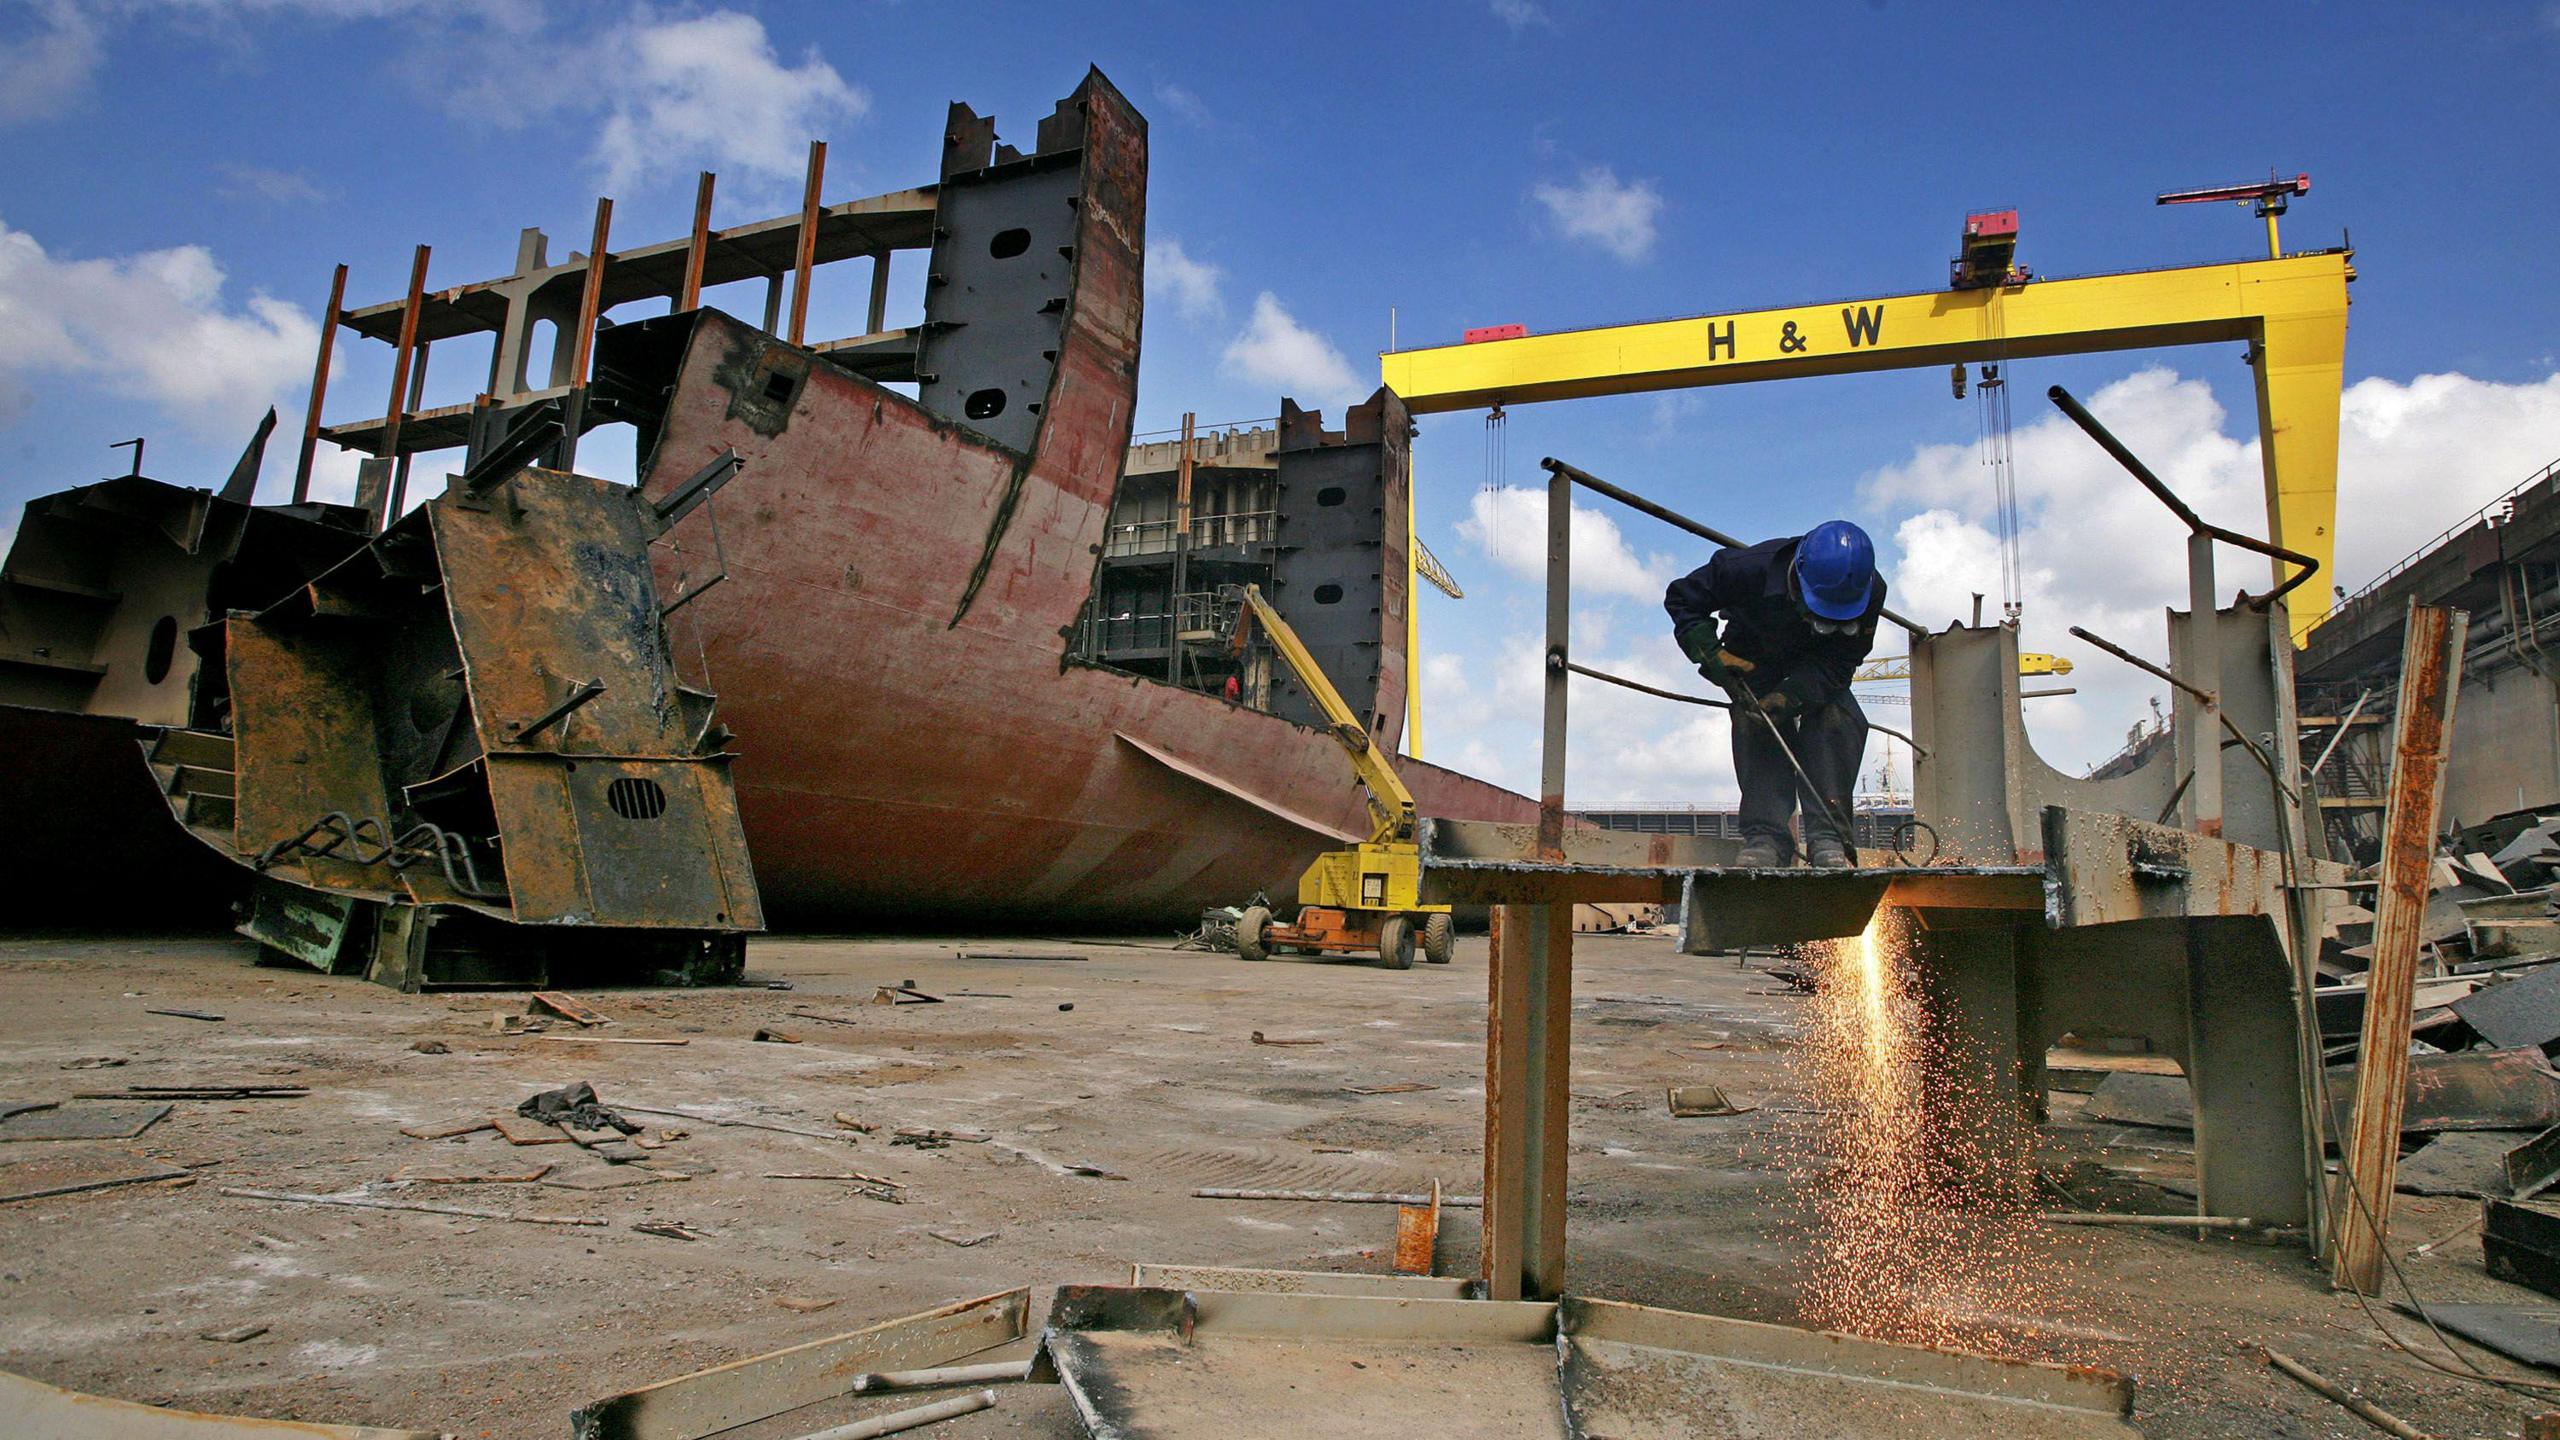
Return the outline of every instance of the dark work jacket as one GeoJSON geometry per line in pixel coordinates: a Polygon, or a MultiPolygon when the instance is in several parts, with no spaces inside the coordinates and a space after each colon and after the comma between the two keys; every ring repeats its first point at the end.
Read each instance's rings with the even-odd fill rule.
{"type": "Polygon", "coordinates": [[[1760,696],[1783,690],[1794,705],[1811,710],[1846,695],[1856,669],[1871,653],[1888,586],[1880,575],[1875,579],[1864,615],[1854,628],[1837,635],[1817,635],[1791,593],[1791,569],[1800,537],[1781,537],[1745,547],[1719,549],[1706,565],[1669,585],[1664,602],[1675,632],[1690,622],[1722,614],[1721,646],[1760,667],[1746,682],[1760,696]]]}

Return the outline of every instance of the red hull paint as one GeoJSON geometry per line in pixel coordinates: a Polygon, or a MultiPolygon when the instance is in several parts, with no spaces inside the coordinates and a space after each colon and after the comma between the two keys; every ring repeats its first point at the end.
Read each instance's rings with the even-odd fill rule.
{"type": "MultiPolygon", "coordinates": [[[[1286,902],[1302,868],[1332,840],[1271,812],[1277,807],[1347,832],[1365,829],[1363,799],[1330,735],[1204,694],[1067,661],[1067,642],[1086,600],[1131,430],[1139,340],[1145,151],[1143,122],[1098,76],[1087,84],[1085,169],[1074,283],[1037,443],[1027,458],[930,414],[905,396],[819,363],[780,426],[740,413],[735,390],[767,336],[706,313],[684,359],[645,485],[655,494],[729,448],[747,463],[719,500],[686,520],[659,554],[663,586],[706,566],[715,514],[727,576],[671,622],[688,681],[714,690],[739,739],[738,790],[760,888],[776,919],[981,918],[1010,922],[1167,921],[1265,889],[1286,902]],[[1166,765],[1121,737],[1130,737],[1224,783],[1212,784],[1166,765]],[[970,577],[982,553],[990,563],[973,594],[970,577]]],[[[1375,740],[1393,749],[1405,701],[1403,409],[1388,396],[1381,409],[1390,464],[1375,740]]],[[[1427,815],[1534,820],[1533,801],[1451,772],[1408,761],[1401,768],[1427,815]]]]}

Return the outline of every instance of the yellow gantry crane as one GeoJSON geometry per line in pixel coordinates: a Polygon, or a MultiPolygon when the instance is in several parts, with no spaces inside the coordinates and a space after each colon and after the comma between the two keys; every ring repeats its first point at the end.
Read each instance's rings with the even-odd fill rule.
{"type": "MultiPolygon", "coordinates": [[[[1382,380],[1418,415],[1616,394],[2220,342],[2245,344],[2254,375],[2270,541],[2329,565],[2334,558],[2340,402],[2353,252],[2340,248],[2218,264],[2041,280],[2009,263],[2018,235],[2014,211],[1969,215],[1950,289],[1536,334],[1501,325],[1473,342],[1382,353],[1382,380]]],[[[2314,586],[2291,596],[2297,638],[2325,617],[2330,597],[2314,586]]],[[[2308,177],[2162,198],[2260,199],[2259,190],[2308,191],[2308,177]]],[[[1409,725],[1418,732],[1419,700],[1409,702],[1409,725]]],[[[2274,579],[2281,584],[2291,567],[2274,561],[2274,579]]]]}
{"type": "Polygon", "coordinates": [[[1312,953],[1375,953],[1389,969],[1410,969],[1418,944],[1431,963],[1449,963],[1453,942],[1449,906],[1421,904],[1416,802],[1357,715],[1345,702],[1301,640],[1254,585],[1222,587],[1220,597],[1238,605],[1228,648],[1241,657],[1258,624],[1274,651],[1313,700],[1350,761],[1365,797],[1372,821],[1370,837],[1353,848],[1321,854],[1300,879],[1296,919],[1283,923],[1260,904],[1245,908],[1236,928],[1239,955],[1258,961],[1287,948],[1312,953]]]}
{"type": "MultiPolygon", "coordinates": [[[[1909,657],[1905,655],[1885,657],[1868,661],[1859,666],[1852,678],[1855,683],[1882,681],[1910,680],[1909,657]]],[[[2020,652],[2018,673],[2024,676],[2058,676],[2071,674],[2075,667],[2073,662],[2064,657],[2034,652],[2020,652]]]]}

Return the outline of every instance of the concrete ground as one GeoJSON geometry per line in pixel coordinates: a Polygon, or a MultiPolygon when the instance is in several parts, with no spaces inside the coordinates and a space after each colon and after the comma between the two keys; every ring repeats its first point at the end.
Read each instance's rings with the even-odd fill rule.
{"type": "MultiPolygon", "coordinates": [[[[665,1047],[492,1034],[486,1018],[525,1010],[521,994],[398,995],[354,980],[252,965],[242,946],[220,939],[0,941],[0,1100],[33,1101],[128,1085],[260,1083],[309,1086],[308,1098],[185,1103],[137,1139],[105,1144],[185,1165],[193,1178],[0,1204],[0,1366],[81,1390],[194,1408],[557,1440],[577,1402],[953,1300],[1013,1288],[1125,1280],[1131,1260],[1384,1272],[1395,1222],[1389,1207],[1191,1199],[1197,1187],[1478,1189],[1486,951],[1478,936],[1449,968],[1266,962],[1110,941],[761,940],[750,949],[750,989],[581,991],[616,1022],[594,1036],[684,1040],[665,1047]],[[430,1142],[400,1130],[501,1113],[535,1091],[582,1080],[611,1104],[690,1110],[832,1133],[838,1115],[879,1128],[852,1143],[654,1115],[631,1118],[686,1131],[652,1162],[692,1175],[631,1188],[569,1188],[626,1177],[569,1145],[514,1146],[491,1131],[430,1142]],[[228,1199],[221,1187],[340,1193],[611,1221],[577,1228],[228,1199]],[[907,1204],[864,1198],[849,1183],[774,1177],[845,1169],[900,1181],[907,1204]],[[978,1130],[993,1140],[927,1149],[889,1143],[899,1125],[978,1130]],[[427,1183],[414,1176],[515,1171],[550,1162],[544,1183],[427,1183]],[[945,1004],[871,1005],[874,989],[909,979],[945,1004]],[[705,1236],[693,1242],[634,1231],[643,1220],[680,1222],[705,1236]],[[268,1327],[248,1341],[200,1338],[244,1324],[268,1327]],[[219,1022],[151,1014],[150,1008],[201,1009],[219,1022]],[[961,950],[1056,958],[955,959],[961,950]],[[765,1026],[803,1043],[755,1042],[765,1026]]],[[[1792,1056],[1799,999],[1730,960],[1681,958],[1660,938],[1586,937],[1578,952],[1571,1245],[1574,1288],[1610,1298],[1793,1322],[1803,1283],[1805,1082],[1792,1056]],[[1670,1118],[1665,1085],[1716,1083],[1752,1112],[1728,1118],[1670,1118]]],[[[2540,1405],[2436,1373],[2387,1345],[2355,1303],[2331,1293],[2297,1248],[2154,1232],[2053,1228],[2032,1232],[2034,1286],[1987,1288],[1971,1313],[2011,1352],[2111,1366],[2136,1377],[2139,1426],[2150,1435],[2360,1436],[2366,1424],[2252,1359],[2242,1342],[2274,1344],[2434,1434],[2513,1435],[2540,1405]]],[[[2072,1127],[2061,1096],[2045,1162],[2086,1203],[2161,1212],[2181,1202],[2129,1173],[2192,1174],[2181,1134],[2072,1127]]],[[[2430,1299],[2534,1301],[2482,1275],[2476,1235],[2403,1263],[2430,1299]]],[[[997,1409],[940,1427],[945,1436],[1073,1433],[1055,1389],[1014,1386],[997,1409]]],[[[2401,1197],[2393,1241],[2402,1254],[2477,1214],[2474,1202],[2401,1197]]],[[[1472,1273],[1477,1225],[1459,1210],[1442,1230],[1440,1272],[1472,1273]]],[[[796,1435],[856,1412],[824,1406],[738,1434],[796,1435]]],[[[2502,1376],[2528,1373],[2465,1345],[2469,1359],[2502,1376]]],[[[2,1143],[0,1160],[78,1142],[2,1143]]]]}

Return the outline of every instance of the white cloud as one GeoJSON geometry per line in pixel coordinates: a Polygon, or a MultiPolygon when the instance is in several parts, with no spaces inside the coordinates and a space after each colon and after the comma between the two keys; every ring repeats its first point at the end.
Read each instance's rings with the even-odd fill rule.
{"type": "MultiPolygon", "coordinates": [[[[2076,623],[2158,660],[2166,656],[2163,609],[2185,606],[2184,528],[2073,425],[2056,414],[2015,432],[2025,613],[2021,647],[2072,657],[2074,698],[2030,701],[2027,712],[2047,760],[2075,770],[2112,752],[2161,685],[2067,635],[2076,623]]],[[[2452,374],[2360,381],[2342,396],[2336,569],[2311,583],[2355,588],[2560,454],[2560,373],[2537,382],[2504,385],[2452,374]]],[[[1988,474],[1969,445],[1919,447],[1908,461],[1869,476],[1864,498],[1887,516],[1901,561],[1894,574],[1897,608],[1934,627],[1969,614],[1971,591],[1989,591],[1988,613],[1998,614],[1998,560],[1988,474]]],[[[2105,387],[2089,398],[2089,408],[2208,520],[2261,536],[2267,529],[2259,442],[2229,433],[2235,424],[2204,383],[2151,367],[2105,387]]],[[[2217,547],[2217,575],[2223,595],[2269,583],[2264,562],[2228,547],[2217,547]]]]}
{"type": "Polygon", "coordinates": [[[1205,127],[1211,123],[1213,117],[1207,105],[1196,92],[1178,83],[1166,82],[1158,85],[1155,90],[1155,97],[1169,114],[1192,125],[1205,127]]]}
{"type": "Polygon", "coordinates": [[[1546,25],[1552,23],[1544,9],[1532,0],[1490,0],[1490,8],[1493,14],[1516,34],[1534,25],[1546,25]]]}
{"type": "Polygon", "coordinates": [[[0,387],[15,390],[31,377],[68,376],[111,393],[151,401],[193,429],[216,437],[245,432],[267,405],[304,387],[317,343],[317,321],[296,306],[256,292],[234,309],[222,294],[225,276],[209,251],[192,244],[113,259],[70,260],[49,255],[34,237],[0,224],[0,387]]]}
{"type": "Polygon", "coordinates": [[[1649,257],[1657,237],[1656,221],[1665,203],[1653,180],[1621,182],[1609,166],[1586,166],[1572,185],[1542,181],[1531,192],[1565,238],[1593,242],[1620,260],[1632,263],[1649,257]]]}
{"type": "Polygon", "coordinates": [[[1190,258],[1179,241],[1169,237],[1147,242],[1144,273],[1150,288],[1170,297],[1172,307],[1186,319],[1197,321],[1217,319],[1225,314],[1220,288],[1224,273],[1220,266],[1190,258]]]}
{"type": "Polygon", "coordinates": [[[0,36],[0,123],[48,117],[68,108],[86,87],[103,60],[103,48],[96,20],[70,0],[39,0],[24,11],[25,33],[0,36]]]}
{"type": "MultiPolygon", "coordinates": [[[[1571,580],[1577,596],[1623,596],[1658,605],[1676,570],[1668,555],[1638,556],[1612,516],[1576,503],[1571,520],[1571,580]]],[[[1476,546],[1504,572],[1543,588],[1546,562],[1547,499],[1545,490],[1505,485],[1493,490],[1478,489],[1470,498],[1470,515],[1456,526],[1458,534],[1476,546]]]]}
{"type": "Polygon", "coordinates": [[[1375,388],[1362,383],[1340,351],[1322,336],[1301,326],[1272,292],[1259,293],[1247,327],[1224,349],[1223,368],[1230,377],[1282,392],[1303,403],[1352,404],[1375,388]]]}
{"type": "Polygon", "coordinates": [[[740,12],[721,12],[665,19],[645,12],[605,37],[601,74],[580,78],[614,99],[592,153],[610,187],[627,187],[653,177],[701,168],[733,168],[770,181],[801,174],[808,142],[834,120],[858,118],[868,110],[868,96],[848,82],[812,48],[797,67],[782,64],[760,19],[740,12]]]}
{"type": "Polygon", "coordinates": [[[225,164],[217,167],[224,178],[222,193],[230,198],[259,200],[272,205],[315,204],[326,198],[322,190],[303,173],[249,165],[225,164]]]}

